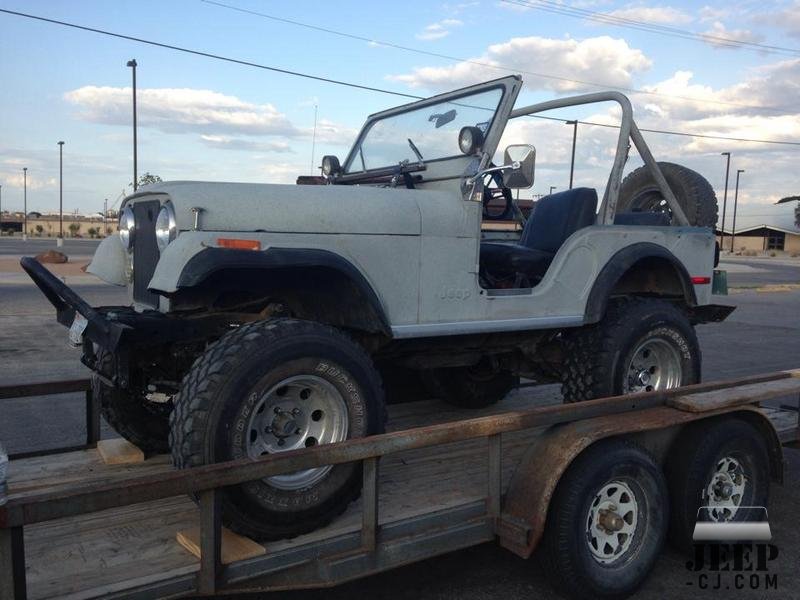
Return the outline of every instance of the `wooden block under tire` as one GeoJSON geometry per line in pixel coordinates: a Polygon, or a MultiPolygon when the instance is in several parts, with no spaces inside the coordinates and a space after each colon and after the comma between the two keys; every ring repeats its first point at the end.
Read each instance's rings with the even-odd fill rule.
{"type": "Polygon", "coordinates": [[[105,464],[110,465],[115,465],[139,463],[144,462],[145,459],[144,452],[136,446],[123,438],[113,438],[115,439],[102,440],[98,441],[97,446],[98,451],[105,464]]]}
{"type": "MultiPolygon", "coordinates": [[[[221,564],[227,564],[266,554],[266,548],[251,539],[237,534],[222,526],[221,553],[221,564]]],[[[175,535],[178,543],[199,559],[201,558],[200,537],[200,530],[198,526],[187,530],[180,531],[175,535]]]]}

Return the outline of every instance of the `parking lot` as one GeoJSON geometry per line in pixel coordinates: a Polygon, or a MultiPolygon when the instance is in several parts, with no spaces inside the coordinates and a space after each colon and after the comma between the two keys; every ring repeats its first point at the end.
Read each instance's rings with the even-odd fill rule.
{"type": "MultiPolygon", "coordinates": [[[[704,357],[703,380],[714,380],[800,367],[800,288],[800,262],[794,259],[726,259],[721,268],[728,269],[731,294],[716,301],[737,305],[736,311],[722,324],[700,326],[698,330],[704,357]]],[[[292,594],[291,598],[349,598],[355,596],[374,598],[555,598],[534,561],[524,561],[493,545],[483,545],[325,591],[292,594]]],[[[0,353],[5,384],[86,376],[86,370],[78,363],[78,351],[66,346],[66,330],[54,322],[53,310],[34,285],[18,273],[0,272],[0,353]]],[[[770,570],[778,574],[778,591],[723,589],[698,590],[696,578],[685,568],[685,558],[668,550],[638,598],[718,597],[722,592],[733,598],[782,598],[800,595],[800,574],[796,568],[800,560],[800,537],[793,516],[800,501],[800,452],[786,449],[786,485],[773,487],[770,514],[774,542],[781,553],[770,570]]],[[[12,453],[79,442],[83,431],[82,404],[66,397],[6,401],[0,422],[0,437],[12,453]]],[[[125,292],[78,274],[79,279],[68,282],[93,304],[125,303],[125,292]]],[[[39,252],[56,243],[42,240],[26,243],[0,239],[0,258],[6,264],[20,255],[39,252]]],[[[77,241],[65,247],[74,261],[87,261],[97,242],[77,241]]],[[[537,391],[514,392],[530,394],[534,402],[537,391]]]]}

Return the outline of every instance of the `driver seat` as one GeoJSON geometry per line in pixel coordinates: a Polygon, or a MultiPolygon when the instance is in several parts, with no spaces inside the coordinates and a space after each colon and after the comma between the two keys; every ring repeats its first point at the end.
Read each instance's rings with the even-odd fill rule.
{"type": "Polygon", "coordinates": [[[578,230],[595,223],[598,200],[596,190],[591,188],[577,188],[546,196],[536,203],[533,213],[523,229],[519,243],[511,244],[496,242],[483,242],[480,246],[480,267],[482,272],[489,275],[486,279],[526,279],[531,286],[537,284],[544,275],[558,250],[569,237],[578,230]]]}

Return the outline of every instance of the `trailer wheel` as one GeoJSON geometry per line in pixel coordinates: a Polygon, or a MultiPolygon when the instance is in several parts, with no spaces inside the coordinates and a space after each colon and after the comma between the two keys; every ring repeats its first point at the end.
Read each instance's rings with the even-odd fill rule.
{"type": "MultiPolygon", "coordinates": [[[[664,177],[675,195],[691,226],[706,227],[715,227],[717,222],[718,206],[713,187],[702,175],[681,165],[667,162],[658,163],[664,177]]],[[[626,176],[621,185],[616,212],[662,212],[668,214],[672,221],[672,213],[666,201],[647,167],[643,166],[636,169],[626,176]]]]}
{"type": "MultiPolygon", "coordinates": [[[[168,436],[169,432],[169,415],[173,407],[172,401],[160,403],[148,401],[143,394],[138,394],[125,390],[109,387],[94,373],[91,378],[92,395],[100,401],[101,413],[111,428],[140,449],[146,454],[161,454],[169,452],[168,436]]],[[[110,373],[114,355],[101,350],[98,354],[97,365],[101,372],[110,373]]]]}
{"type": "Polygon", "coordinates": [[[694,329],[685,313],[670,302],[657,299],[630,297],[610,302],[604,318],[599,323],[566,332],[562,336],[564,351],[564,363],[562,371],[562,392],[565,402],[575,402],[623,394],[665,390],[700,382],[701,352],[694,329]]]}
{"type": "MultiPolygon", "coordinates": [[[[175,465],[182,469],[221,461],[250,458],[382,433],[385,420],[384,397],[380,379],[368,355],[346,335],[328,326],[312,322],[284,318],[247,324],[223,336],[196,361],[182,383],[171,419],[170,444],[175,465]]],[[[223,520],[229,528],[258,540],[291,537],[319,528],[337,516],[359,495],[361,487],[361,465],[355,462],[276,475],[223,490],[223,520]]]]}
{"type": "Polygon", "coordinates": [[[511,390],[519,384],[519,377],[509,371],[496,369],[489,359],[484,359],[476,365],[469,367],[462,367],[440,368],[423,371],[423,380],[429,393],[453,406],[462,408],[475,409],[487,407],[497,403],[505,397],[511,390]]]}
{"type": "Polygon", "coordinates": [[[595,444],[578,456],[562,477],[551,500],[542,541],[537,553],[545,573],[555,588],[567,597],[576,599],[623,598],[631,594],[642,584],[656,561],[664,542],[668,520],[667,488],[664,476],[652,458],[642,448],[623,440],[607,440],[595,444]]]}
{"type": "Polygon", "coordinates": [[[769,494],[769,455],[763,436],[751,423],[733,417],[706,423],[700,422],[686,428],[678,438],[665,464],[671,500],[671,522],[669,534],[670,543],[678,550],[690,551],[693,545],[692,534],[697,520],[722,522],[760,520],[761,515],[746,507],[766,507],[769,494]],[[698,515],[700,507],[709,508],[698,515]]]}

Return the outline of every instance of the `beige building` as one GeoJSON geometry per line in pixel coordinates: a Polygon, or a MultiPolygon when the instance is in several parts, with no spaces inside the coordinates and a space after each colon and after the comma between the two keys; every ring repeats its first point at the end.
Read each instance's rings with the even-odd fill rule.
{"type": "Polygon", "coordinates": [[[716,232],[718,240],[725,251],[730,251],[732,236],[734,252],[751,251],[762,253],[773,252],[800,255],[800,228],[795,221],[795,202],[776,205],[770,204],[760,204],[740,205],[737,210],[735,231],[733,227],[733,216],[729,211],[723,228],[719,222],[716,232]]]}

